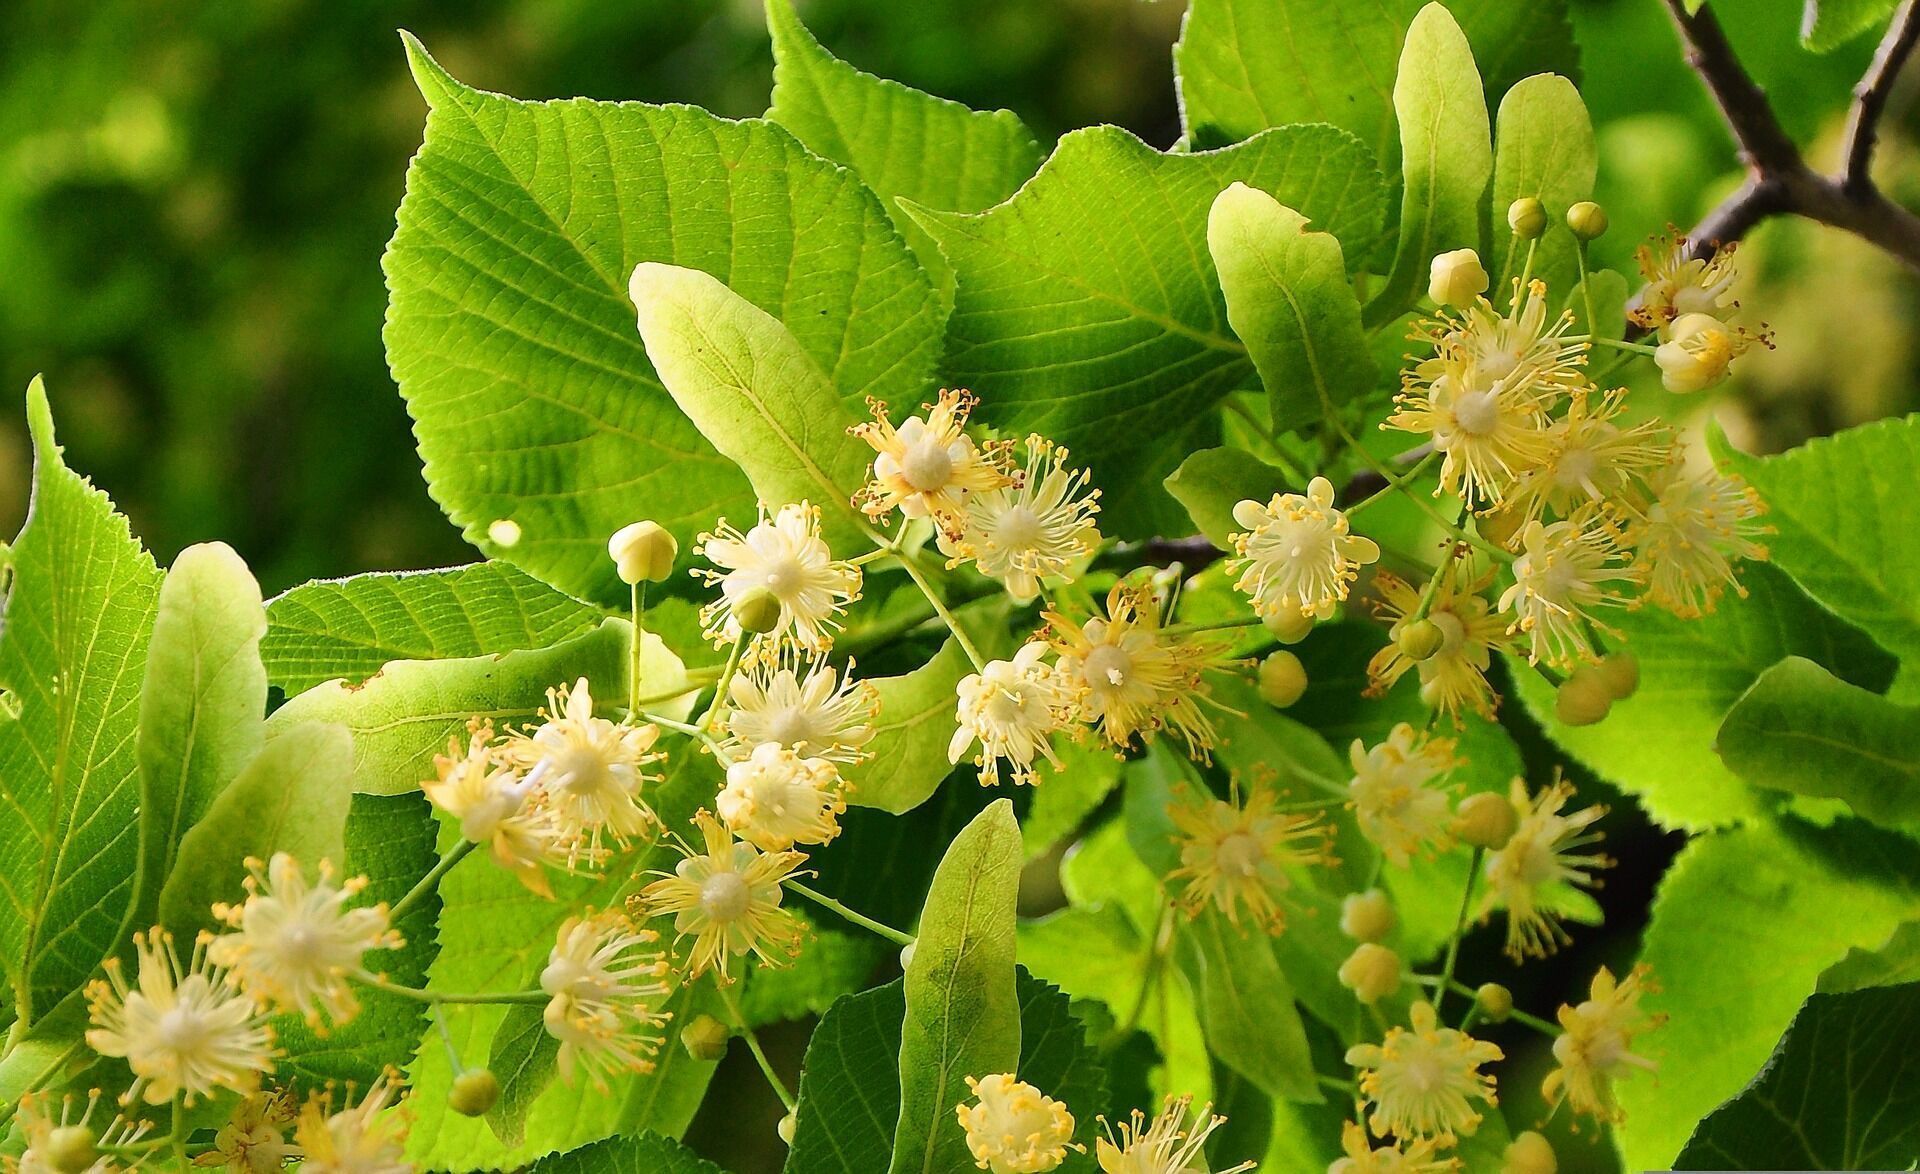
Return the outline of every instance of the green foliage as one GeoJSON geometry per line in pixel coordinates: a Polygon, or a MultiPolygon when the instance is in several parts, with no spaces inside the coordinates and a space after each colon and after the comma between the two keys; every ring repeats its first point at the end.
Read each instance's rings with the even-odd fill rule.
{"type": "Polygon", "coordinates": [[[1242,500],[1268,501],[1274,494],[1286,491],[1291,483],[1284,472],[1239,448],[1205,448],[1191,454],[1164,481],[1165,488],[1187,511],[1196,530],[1221,550],[1231,550],[1230,535],[1241,527],[1232,518],[1232,507],[1242,500]]]}
{"type": "Polygon", "coordinates": [[[871,679],[879,698],[879,715],[869,749],[874,756],[861,769],[857,784],[848,801],[898,814],[921,805],[952,771],[948,753],[955,702],[955,686],[973,669],[959,643],[951,639],[925,664],[899,676],[871,679]]]}
{"type": "Polygon", "coordinates": [[[1258,930],[1230,924],[1219,913],[1210,910],[1180,928],[1181,962],[1192,984],[1200,1020],[1211,1054],[1275,1099],[1316,1102],[1322,1099],[1293,989],[1278,964],[1270,938],[1258,930]]]}
{"type": "Polygon", "coordinates": [[[722,1168],[701,1158],[670,1137],[644,1131],[634,1135],[604,1140],[564,1154],[552,1155],[532,1164],[528,1174],[727,1174],[722,1168]]]}
{"type": "Polygon", "coordinates": [[[1503,299],[1508,292],[1500,277],[1520,275],[1527,247],[1504,233],[1509,206],[1516,200],[1531,197],[1540,200],[1547,214],[1547,229],[1536,245],[1531,273],[1546,282],[1549,291],[1568,291],[1568,305],[1585,303],[1571,295],[1580,281],[1575,239],[1566,224],[1566,211],[1574,204],[1591,198],[1598,162],[1593,127],[1579,92],[1565,77],[1542,74],[1524,79],[1508,91],[1498,106],[1492,197],[1489,212],[1495,242],[1507,236],[1507,255],[1502,258],[1490,296],[1503,299]]]}
{"type": "Polygon", "coordinates": [[[1895,9],[1897,0],[1807,0],[1802,28],[1802,39],[1806,47],[1818,53],[1831,53],[1855,37],[1879,25],[1895,9]]]}

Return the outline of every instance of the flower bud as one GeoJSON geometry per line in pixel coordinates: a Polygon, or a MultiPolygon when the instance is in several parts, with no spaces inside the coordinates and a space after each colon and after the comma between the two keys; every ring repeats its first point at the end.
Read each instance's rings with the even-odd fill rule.
{"type": "Polygon", "coordinates": [[[1655,349],[1654,359],[1662,374],[1662,384],[1669,391],[1680,394],[1694,393],[1715,386],[1728,376],[1737,344],[1729,328],[1719,318],[1703,313],[1688,313],[1674,320],[1664,331],[1666,340],[1655,349]]]}
{"type": "Polygon", "coordinates": [[[1567,225],[1577,238],[1584,241],[1596,239],[1605,233],[1609,226],[1608,216],[1600,205],[1591,201],[1581,201],[1568,208],[1566,219],[1567,225]]]}
{"type": "Polygon", "coordinates": [[[899,964],[903,972],[911,966],[915,952],[917,942],[909,942],[899,950],[899,964]]]}
{"type": "Polygon", "coordinates": [[[1630,651],[1622,650],[1606,656],[1596,667],[1596,672],[1606,685],[1614,700],[1623,700],[1633,695],[1637,689],[1640,678],[1640,669],[1637,657],[1630,651]]]}
{"type": "Polygon", "coordinates": [[[1515,1136],[1504,1151],[1500,1174],[1557,1174],[1557,1160],[1550,1144],[1543,1135],[1535,1131],[1525,1131],[1515,1136]]]}
{"type": "Polygon", "coordinates": [[[1395,951],[1378,943],[1361,943],[1337,970],[1338,981],[1353,992],[1361,1003],[1370,1005],[1397,992],[1401,984],[1401,959],[1395,951]]]}
{"type": "Polygon", "coordinates": [[[1433,301],[1443,306],[1464,307],[1470,306],[1476,297],[1489,287],[1490,279],[1476,252],[1469,247],[1436,255],[1431,261],[1428,293],[1433,301]]]}
{"type": "Polygon", "coordinates": [[[1399,651],[1413,661],[1424,661],[1437,654],[1445,643],[1445,634],[1438,625],[1429,619],[1422,618],[1401,626],[1394,636],[1399,651]]]}
{"type": "Polygon", "coordinates": [[[1548,223],[1547,211],[1540,200],[1534,197],[1523,197],[1512,202],[1507,211],[1507,221],[1513,234],[1523,240],[1536,240],[1544,234],[1548,223]]]}
{"type": "Polygon", "coordinates": [[[448,1096],[448,1106],[459,1115],[475,1118],[483,1116],[496,1104],[500,1091],[498,1080],[492,1072],[484,1067],[461,1071],[455,1078],[448,1096]]]}
{"type": "Polygon", "coordinates": [[[1556,691],[1555,707],[1556,715],[1561,722],[1569,726],[1583,726],[1595,724],[1605,719],[1609,713],[1614,696],[1604,676],[1593,666],[1582,665],[1569,674],[1556,691]]]}
{"type": "Polygon", "coordinates": [[[1511,991],[1503,985],[1495,982],[1488,982],[1481,985],[1475,992],[1475,1003],[1483,1017],[1493,1022],[1504,1022],[1512,1013],[1514,1002],[1511,991]]]}
{"type": "Polygon", "coordinates": [[[1518,827],[1518,815],[1508,797],[1494,792],[1482,792],[1467,796],[1457,807],[1452,829],[1457,838],[1471,846],[1495,851],[1504,845],[1518,827]]]}
{"type": "Polygon", "coordinates": [[[642,582],[663,582],[670,576],[678,550],[678,543],[670,533],[653,521],[647,520],[633,523],[621,528],[609,540],[608,549],[622,581],[630,585],[642,582]]]}
{"type": "Polygon", "coordinates": [[[697,1016],[683,1028],[680,1034],[681,1043],[690,1056],[700,1061],[717,1061],[725,1056],[732,1033],[731,1029],[711,1015],[702,1014],[697,1016]]]}
{"type": "Polygon", "coordinates": [[[1296,644],[1314,629],[1316,619],[1292,608],[1281,608],[1270,612],[1261,618],[1264,628],[1279,641],[1286,644],[1296,644]]]}
{"type": "Polygon", "coordinates": [[[523,536],[522,526],[510,519],[497,519],[489,524],[487,531],[488,538],[493,544],[502,548],[510,548],[516,546],[523,536]]]}
{"type": "Polygon", "coordinates": [[[1386,937],[1396,925],[1396,915],[1390,900],[1385,891],[1375,888],[1346,896],[1343,900],[1339,925],[1344,935],[1361,942],[1376,942],[1386,937]]]}
{"type": "Polygon", "coordinates": [[[773,631],[780,623],[783,609],[780,599],[770,590],[763,587],[756,587],[744,593],[732,606],[732,615],[743,631],[752,634],[764,634],[773,631]]]}
{"type": "Polygon", "coordinates": [[[1290,652],[1282,650],[1273,652],[1261,662],[1258,671],[1258,692],[1262,699],[1276,708],[1286,708],[1297,702],[1305,692],[1308,682],[1304,669],[1297,656],[1290,652]]]}
{"type": "Polygon", "coordinates": [[[797,1128],[797,1111],[792,1111],[783,1116],[776,1128],[777,1133],[783,1143],[791,1147],[797,1128]]]}

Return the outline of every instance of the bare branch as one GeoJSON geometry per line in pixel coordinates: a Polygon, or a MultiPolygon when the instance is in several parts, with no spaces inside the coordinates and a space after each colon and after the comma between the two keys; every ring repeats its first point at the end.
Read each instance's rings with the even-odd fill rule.
{"type": "Polygon", "coordinates": [[[1729,127],[1749,168],[1759,172],[1779,172],[1805,168],[1798,149],[1779,123],[1763,90],[1755,83],[1740,62],[1711,8],[1704,5],[1689,15],[1683,0],[1667,0],[1667,6],[1686,46],[1688,64],[1702,77],[1729,127]]]}
{"type": "Polygon", "coordinates": [[[1854,89],[1854,100],[1846,127],[1842,184],[1850,192],[1866,191],[1871,186],[1870,165],[1877,138],[1878,125],[1900,71],[1920,39],[1920,12],[1914,0],[1903,0],[1876,51],[1869,69],[1854,89]]]}

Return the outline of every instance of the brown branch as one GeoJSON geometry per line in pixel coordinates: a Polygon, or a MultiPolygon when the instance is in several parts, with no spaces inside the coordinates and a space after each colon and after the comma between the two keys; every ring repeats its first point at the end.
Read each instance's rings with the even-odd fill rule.
{"type": "Polygon", "coordinates": [[[1901,68],[1920,39],[1920,11],[1913,0],[1904,0],[1892,18],[1888,31],[1878,47],[1868,70],[1854,89],[1854,100],[1846,127],[1842,184],[1851,193],[1871,188],[1870,165],[1877,138],[1878,126],[1901,68]]]}
{"type": "Polygon", "coordinates": [[[1684,0],[1667,0],[1667,5],[1685,45],[1688,64],[1701,76],[1720,110],[1750,170],[1772,173],[1804,167],[1797,146],[1781,127],[1764,92],[1745,70],[1711,9],[1704,4],[1689,15],[1684,0]]]}

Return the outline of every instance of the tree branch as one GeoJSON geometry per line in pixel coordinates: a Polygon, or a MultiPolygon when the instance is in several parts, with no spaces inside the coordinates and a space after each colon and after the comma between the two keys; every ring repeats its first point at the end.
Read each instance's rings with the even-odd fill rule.
{"type": "Polygon", "coordinates": [[[1703,5],[1689,15],[1684,0],[1667,0],[1668,8],[1685,45],[1688,64],[1699,74],[1716,102],[1750,170],[1758,172],[1780,172],[1804,168],[1798,148],[1779,123],[1762,88],[1747,74],[1710,7],[1703,5]]]}
{"type": "Polygon", "coordinates": [[[1871,188],[1870,164],[1877,139],[1878,126],[1901,68],[1920,39],[1920,11],[1913,0],[1904,0],[1893,16],[1887,33],[1879,45],[1868,70],[1854,89],[1854,100],[1846,127],[1842,184],[1848,192],[1861,192],[1871,188]]]}

